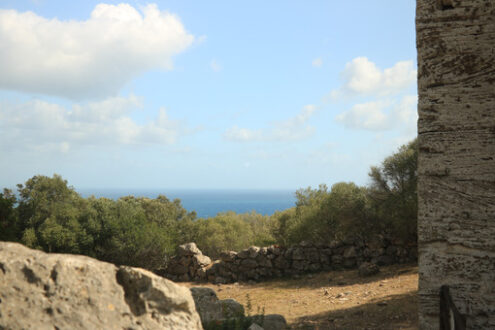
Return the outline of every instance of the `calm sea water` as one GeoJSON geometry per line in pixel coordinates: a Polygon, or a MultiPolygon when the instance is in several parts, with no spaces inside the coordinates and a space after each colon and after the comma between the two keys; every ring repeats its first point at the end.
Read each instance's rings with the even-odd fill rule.
{"type": "Polygon", "coordinates": [[[136,197],[144,196],[142,197],[156,198],[161,193],[171,200],[176,198],[180,199],[184,208],[189,211],[196,211],[198,217],[208,217],[215,216],[218,212],[233,211],[240,213],[249,212],[253,210],[264,215],[270,215],[277,211],[281,211],[295,206],[296,199],[294,191],[282,190],[169,190],[150,190],[98,189],[79,189],[78,192],[84,197],[88,197],[92,195],[96,197],[104,197],[113,199],[117,199],[122,196],[132,195],[136,197]]]}

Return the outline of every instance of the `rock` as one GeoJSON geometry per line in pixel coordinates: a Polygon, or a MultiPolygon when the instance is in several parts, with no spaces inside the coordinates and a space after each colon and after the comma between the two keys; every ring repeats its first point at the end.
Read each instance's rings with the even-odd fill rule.
{"type": "Polygon", "coordinates": [[[183,256],[178,259],[178,263],[187,267],[191,264],[192,260],[191,257],[187,256],[183,256]]]}
{"type": "Polygon", "coordinates": [[[264,328],[262,328],[262,327],[255,323],[251,324],[247,330],[264,330],[264,328]]]}
{"type": "Polygon", "coordinates": [[[259,266],[264,267],[269,267],[269,268],[273,267],[272,263],[267,257],[262,255],[260,253],[256,259],[256,260],[259,266]]]}
{"type": "Polygon", "coordinates": [[[220,255],[220,259],[225,262],[233,262],[235,259],[237,255],[238,254],[234,251],[222,251],[220,255]]]}
{"type": "Polygon", "coordinates": [[[219,300],[214,290],[210,288],[202,287],[194,287],[190,289],[196,308],[201,318],[201,321],[205,324],[212,321],[219,321],[244,315],[244,307],[239,303],[233,299],[219,300]]]}
{"type": "Polygon", "coordinates": [[[343,261],[343,257],[339,255],[333,255],[331,258],[332,265],[333,264],[341,264],[343,261]]]}
{"type": "Polygon", "coordinates": [[[280,269],[285,269],[289,267],[289,264],[287,260],[284,256],[281,255],[274,259],[274,263],[275,267],[279,268],[280,269]]]}
{"type": "Polygon", "coordinates": [[[194,255],[192,258],[193,265],[197,268],[209,265],[211,263],[211,259],[209,257],[202,254],[196,254],[198,255],[194,255]]]}
{"type": "Polygon", "coordinates": [[[188,266],[183,265],[179,263],[170,263],[170,264],[167,268],[167,272],[173,275],[182,275],[187,273],[189,269],[188,266]]]}
{"type": "Polygon", "coordinates": [[[302,248],[295,248],[293,251],[292,255],[292,259],[295,260],[302,260],[306,259],[302,248]]]}
{"type": "Polygon", "coordinates": [[[334,240],[330,242],[329,247],[333,249],[336,248],[341,247],[343,243],[340,241],[334,240]]]}
{"type": "Polygon", "coordinates": [[[307,270],[308,266],[308,261],[304,260],[294,260],[292,264],[292,268],[298,271],[303,271],[307,270]]]}
{"type": "Polygon", "coordinates": [[[359,276],[365,277],[370,276],[371,276],[378,273],[379,272],[379,268],[376,264],[368,262],[365,262],[360,265],[358,270],[359,276]]]}
{"type": "Polygon", "coordinates": [[[314,263],[319,262],[320,258],[320,256],[318,250],[319,249],[312,247],[314,248],[306,248],[304,252],[304,253],[306,257],[309,261],[314,263]]]}
{"type": "Polygon", "coordinates": [[[308,270],[312,272],[315,272],[321,269],[321,265],[318,263],[313,263],[315,264],[311,264],[308,266],[308,270]]]}
{"type": "Polygon", "coordinates": [[[250,268],[255,268],[259,265],[258,264],[255,260],[251,259],[244,259],[241,263],[241,265],[242,267],[252,269],[250,268]]]}
{"type": "Polygon", "coordinates": [[[347,268],[353,268],[355,267],[357,262],[356,263],[356,258],[346,258],[348,259],[344,259],[343,264],[344,267],[347,268]]]}
{"type": "Polygon", "coordinates": [[[299,246],[304,247],[311,247],[314,245],[311,242],[307,241],[301,241],[299,244],[299,246]]]}
{"type": "Polygon", "coordinates": [[[237,255],[239,258],[244,259],[248,258],[250,253],[249,253],[248,249],[244,249],[244,250],[238,252],[237,255]]]}
{"type": "Polygon", "coordinates": [[[183,282],[187,282],[191,280],[191,278],[188,273],[180,275],[178,277],[178,281],[183,282]]]}
{"type": "Polygon", "coordinates": [[[350,246],[345,250],[343,255],[345,259],[346,258],[355,258],[357,255],[356,250],[354,246],[350,246]]]}
{"type": "Polygon", "coordinates": [[[268,251],[275,255],[277,255],[277,256],[281,254],[281,250],[280,247],[274,245],[270,245],[272,246],[268,247],[268,251]]]}
{"type": "Polygon", "coordinates": [[[263,317],[263,319],[262,326],[264,330],[285,330],[288,328],[287,323],[285,319],[282,315],[276,314],[268,314],[263,317]]]}
{"type": "Polygon", "coordinates": [[[176,252],[177,256],[192,256],[197,254],[201,254],[203,253],[199,250],[194,242],[190,242],[192,243],[189,243],[181,245],[178,247],[176,252]]]}
{"type": "Polygon", "coordinates": [[[28,248],[16,243],[0,242],[0,328],[13,329],[156,329],[202,329],[200,319],[195,309],[195,305],[189,290],[143,269],[128,267],[120,267],[84,256],[57,254],[49,254],[28,248]]]}
{"type": "Polygon", "coordinates": [[[248,248],[249,256],[249,258],[254,259],[257,257],[260,251],[260,248],[255,246],[252,246],[248,248]]]}

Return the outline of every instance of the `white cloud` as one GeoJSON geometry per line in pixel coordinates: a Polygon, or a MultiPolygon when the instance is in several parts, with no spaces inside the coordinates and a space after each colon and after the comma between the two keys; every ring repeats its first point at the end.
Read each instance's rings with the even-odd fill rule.
{"type": "Polygon", "coordinates": [[[417,105],[417,96],[409,95],[405,95],[398,103],[390,100],[385,100],[373,101],[354,105],[351,109],[344,112],[336,116],[336,121],[341,123],[348,128],[376,131],[382,131],[394,129],[400,129],[415,133],[416,129],[417,113],[416,109],[417,105]]]}
{"type": "Polygon", "coordinates": [[[51,149],[55,148],[62,152],[68,152],[75,146],[141,145],[148,144],[168,145],[175,143],[178,137],[183,131],[179,122],[170,119],[164,108],[160,109],[156,118],[140,125],[131,118],[131,113],[142,107],[140,101],[134,95],[127,98],[119,97],[110,98],[103,101],[84,104],[77,104],[68,109],[60,105],[39,100],[35,100],[20,104],[0,103],[0,140],[3,148],[7,149],[18,148],[29,148],[39,150],[51,149]]]}
{"type": "Polygon", "coordinates": [[[115,95],[130,80],[141,73],[154,68],[172,69],[172,57],[188,48],[194,42],[194,36],[188,33],[177,16],[161,10],[154,4],[145,5],[140,11],[127,4],[111,5],[98,3],[88,19],[83,21],[48,19],[31,12],[19,12],[15,10],[0,10],[0,84],[0,88],[67,97],[72,99],[101,98],[115,95]]]}
{"type": "Polygon", "coordinates": [[[214,72],[218,72],[222,70],[222,66],[214,59],[212,59],[210,63],[210,67],[214,72]]]}
{"type": "Polygon", "coordinates": [[[338,89],[331,91],[331,97],[335,99],[342,96],[367,95],[383,96],[395,94],[402,92],[416,82],[417,72],[413,66],[413,61],[399,61],[394,66],[382,70],[376,66],[376,64],[370,61],[365,57],[358,57],[347,63],[341,75],[344,84],[338,89]]]}
{"type": "Polygon", "coordinates": [[[349,128],[371,130],[383,130],[388,129],[389,123],[389,117],[384,113],[384,109],[389,105],[389,102],[377,101],[375,102],[370,102],[354,105],[351,109],[336,116],[336,120],[349,128]]]}
{"type": "Polygon", "coordinates": [[[312,61],[312,66],[318,68],[322,66],[323,64],[323,60],[321,58],[317,58],[312,61]]]}
{"type": "Polygon", "coordinates": [[[308,121],[317,109],[315,105],[305,105],[300,113],[293,117],[285,120],[272,123],[270,127],[266,129],[259,129],[253,130],[236,126],[234,126],[226,130],[224,134],[224,138],[231,141],[240,142],[253,142],[257,141],[270,142],[285,142],[301,140],[311,136],[315,130],[313,126],[307,124],[308,121]]]}

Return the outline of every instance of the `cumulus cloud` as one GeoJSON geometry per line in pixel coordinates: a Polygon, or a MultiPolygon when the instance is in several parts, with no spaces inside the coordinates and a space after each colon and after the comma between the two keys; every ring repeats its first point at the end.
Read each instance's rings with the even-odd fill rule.
{"type": "Polygon", "coordinates": [[[341,75],[344,84],[338,89],[331,91],[331,97],[335,99],[343,96],[366,95],[386,96],[402,92],[413,84],[416,80],[417,74],[412,61],[399,61],[391,67],[383,70],[379,68],[372,62],[365,57],[358,57],[347,63],[341,75]]]}
{"type": "Polygon", "coordinates": [[[98,3],[88,19],[83,21],[50,19],[42,17],[32,12],[19,12],[15,10],[0,10],[0,88],[60,96],[78,100],[89,98],[102,98],[115,95],[130,80],[141,73],[151,69],[158,68],[168,70],[173,68],[172,57],[188,48],[194,41],[194,36],[188,33],[177,16],[161,10],[154,4],[147,5],[138,10],[127,4],[111,5],[98,3]]]}
{"type": "Polygon", "coordinates": [[[0,103],[0,139],[3,143],[2,148],[33,148],[39,150],[58,148],[62,152],[67,152],[75,146],[141,145],[150,144],[167,145],[175,143],[182,130],[180,123],[169,118],[165,108],[159,109],[157,116],[153,120],[140,124],[131,118],[131,114],[142,106],[140,100],[134,96],[126,97],[113,97],[103,101],[84,104],[75,104],[69,109],[60,105],[40,100],[35,100],[20,104],[0,103]]]}
{"type": "Polygon", "coordinates": [[[417,105],[417,96],[407,95],[402,98],[399,102],[388,100],[373,101],[354,105],[352,108],[336,116],[336,121],[341,123],[348,128],[357,129],[361,129],[373,131],[382,131],[394,129],[412,130],[416,130],[417,113],[416,109],[417,105]]]}
{"type": "Polygon", "coordinates": [[[234,126],[226,130],[223,137],[227,140],[237,142],[253,142],[257,141],[270,142],[287,142],[301,140],[312,135],[315,131],[314,127],[307,123],[317,109],[315,105],[306,105],[297,115],[289,119],[272,123],[269,128],[255,130],[234,126]]]}
{"type": "Polygon", "coordinates": [[[312,66],[318,68],[322,66],[323,64],[323,60],[321,58],[317,58],[312,61],[312,66]]]}

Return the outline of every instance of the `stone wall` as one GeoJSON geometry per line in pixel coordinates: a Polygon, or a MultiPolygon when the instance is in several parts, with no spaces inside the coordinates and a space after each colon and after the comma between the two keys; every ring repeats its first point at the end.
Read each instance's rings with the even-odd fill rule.
{"type": "Polygon", "coordinates": [[[417,257],[417,246],[408,246],[401,242],[393,242],[382,237],[376,237],[368,242],[333,242],[329,245],[323,246],[304,242],[288,248],[273,245],[268,247],[257,247],[253,246],[238,252],[230,251],[222,253],[220,259],[207,264],[198,262],[198,260],[210,260],[199,251],[194,243],[190,243],[180,246],[177,251],[177,255],[170,260],[168,267],[159,274],[175,281],[208,281],[214,283],[227,283],[241,281],[257,281],[277,277],[294,275],[325,270],[356,268],[364,262],[370,262],[380,265],[387,265],[415,261],[417,257]]]}
{"type": "Polygon", "coordinates": [[[495,329],[495,2],[491,0],[418,0],[416,20],[418,67],[419,120],[418,124],[419,160],[418,200],[419,204],[418,218],[420,329],[439,329],[439,295],[441,285],[448,285],[454,302],[461,314],[466,315],[467,329],[495,329]]]}

